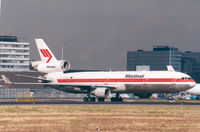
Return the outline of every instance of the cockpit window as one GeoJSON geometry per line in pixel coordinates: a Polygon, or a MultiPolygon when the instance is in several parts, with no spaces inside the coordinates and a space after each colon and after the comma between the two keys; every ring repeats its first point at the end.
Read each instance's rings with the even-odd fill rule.
{"type": "Polygon", "coordinates": [[[181,80],[188,80],[186,79],[192,80],[192,78],[190,77],[182,77],[181,80]]]}
{"type": "Polygon", "coordinates": [[[185,77],[182,77],[181,80],[185,80],[185,77]]]}

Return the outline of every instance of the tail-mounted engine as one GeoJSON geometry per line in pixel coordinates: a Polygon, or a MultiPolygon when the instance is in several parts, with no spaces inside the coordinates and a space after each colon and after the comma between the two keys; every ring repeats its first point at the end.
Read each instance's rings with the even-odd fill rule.
{"type": "Polygon", "coordinates": [[[32,62],[32,65],[31,65],[33,69],[38,71],[41,72],[45,73],[60,72],[64,72],[69,70],[70,68],[70,63],[68,61],[62,60],[61,61],[57,61],[49,63],[44,63],[46,62],[40,61],[32,62]]]}

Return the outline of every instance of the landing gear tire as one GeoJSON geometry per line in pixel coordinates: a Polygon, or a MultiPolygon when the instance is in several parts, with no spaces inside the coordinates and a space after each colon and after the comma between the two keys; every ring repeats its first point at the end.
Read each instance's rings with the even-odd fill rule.
{"type": "Polygon", "coordinates": [[[111,99],[111,102],[114,102],[115,98],[113,96],[111,99]]]}
{"type": "Polygon", "coordinates": [[[89,98],[88,97],[84,97],[83,100],[84,102],[88,102],[89,100],[89,98]]]}
{"type": "Polygon", "coordinates": [[[117,97],[112,97],[111,100],[111,102],[122,102],[123,100],[123,98],[122,97],[116,98],[117,97]]]}
{"type": "Polygon", "coordinates": [[[96,98],[95,97],[91,97],[90,100],[90,102],[95,102],[96,100],[96,98]]]}
{"type": "Polygon", "coordinates": [[[119,96],[119,93],[116,93],[116,97],[112,97],[111,100],[111,102],[123,102],[123,98],[119,96]]]}
{"type": "Polygon", "coordinates": [[[118,100],[119,102],[123,102],[123,98],[121,97],[119,97],[118,100]]]}
{"type": "Polygon", "coordinates": [[[105,100],[105,98],[98,98],[98,102],[104,102],[105,100]]]}
{"type": "Polygon", "coordinates": [[[84,97],[83,100],[85,102],[95,102],[96,100],[96,98],[94,97],[89,97],[91,98],[87,97],[84,97]]]}

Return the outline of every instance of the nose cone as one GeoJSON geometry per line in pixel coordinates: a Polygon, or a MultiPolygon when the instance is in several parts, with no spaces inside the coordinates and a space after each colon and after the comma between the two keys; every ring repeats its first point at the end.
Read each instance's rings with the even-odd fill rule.
{"type": "Polygon", "coordinates": [[[195,80],[191,79],[186,81],[189,83],[189,87],[192,88],[196,85],[196,84],[195,80]]]}
{"type": "Polygon", "coordinates": [[[190,89],[185,92],[187,93],[196,95],[200,95],[200,84],[196,84],[193,88],[190,88],[190,89]]]}
{"type": "Polygon", "coordinates": [[[196,84],[196,82],[194,81],[190,83],[190,88],[193,88],[196,84]]]}

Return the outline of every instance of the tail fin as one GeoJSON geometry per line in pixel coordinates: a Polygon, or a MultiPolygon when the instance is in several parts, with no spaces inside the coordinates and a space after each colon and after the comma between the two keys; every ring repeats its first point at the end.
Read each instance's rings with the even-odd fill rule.
{"type": "Polygon", "coordinates": [[[12,83],[5,75],[1,75],[2,79],[6,85],[7,84],[9,86],[13,85],[12,84],[12,83]]]}
{"type": "Polygon", "coordinates": [[[45,61],[47,63],[55,61],[57,61],[56,57],[55,57],[44,41],[43,39],[35,39],[38,50],[42,61],[45,61]]]}
{"type": "Polygon", "coordinates": [[[173,67],[171,65],[167,65],[167,70],[170,71],[174,72],[175,71],[173,67]]]}

